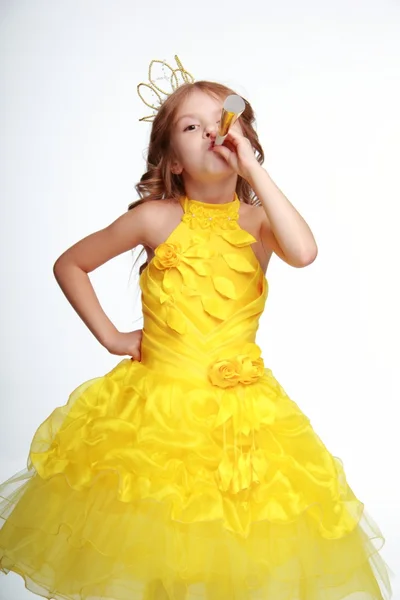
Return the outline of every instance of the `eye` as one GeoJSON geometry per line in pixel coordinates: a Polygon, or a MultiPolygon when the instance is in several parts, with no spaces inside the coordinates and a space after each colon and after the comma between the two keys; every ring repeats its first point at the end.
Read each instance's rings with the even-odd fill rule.
{"type": "MultiPolygon", "coordinates": [[[[189,125],[183,130],[185,131],[190,130],[188,129],[192,127],[194,128],[197,126],[193,124],[190,125],[189,125]]],[[[192,132],[194,129],[191,129],[192,132]]]]}

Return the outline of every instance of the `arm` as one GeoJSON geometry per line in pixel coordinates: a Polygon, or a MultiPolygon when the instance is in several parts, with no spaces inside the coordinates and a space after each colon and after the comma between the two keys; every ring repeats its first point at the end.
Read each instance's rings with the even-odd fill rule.
{"type": "Polygon", "coordinates": [[[250,184],[262,204],[264,211],[260,228],[260,235],[262,243],[265,249],[270,248],[283,260],[293,267],[304,267],[313,262],[317,256],[318,250],[314,237],[307,223],[273,181],[265,169],[258,165],[252,171],[248,178],[250,184]]]}
{"type": "Polygon", "coordinates": [[[59,256],[55,262],[53,268],[54,275],[64,294],[74,309],[96,338],[102,345],[108,348],[113,337],[119,333],[102,308],[91,283],[88,274],[112,258],[141,244],[146,244],[150,220],[151,207],[144,203],[122,215],[107,227],[89,235],[76,243],[59,256]]]}
{"type": "Polygon", "coordinates": [[[265,214],[261,214],[260,233],[261,240],[265,251],[272,250],[283,260],[290,265],[296,267],[303,267],[313,262],[317,255],[318,249],[313,235],[309,227],[303,218],[273,181],[265,169],[258,163],[250,140],[244,136],[237,121],[227,135],[224,145],[213,146],[212,150],[220,154],[237,173],[249,183],[262,205],[265,214]]]}

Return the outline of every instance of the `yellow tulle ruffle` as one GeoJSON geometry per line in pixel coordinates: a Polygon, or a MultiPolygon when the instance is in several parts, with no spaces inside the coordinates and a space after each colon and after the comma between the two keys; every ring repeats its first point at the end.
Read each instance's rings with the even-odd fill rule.
{"type": "Polygon", "coordinates": [[[338,600],[359,589],[374,599],[391,597],[386,566],[378,552],[385,539],[348,486],[340,459],[332,457],[314,432],[308,419],[286,394],[269,369],[257,383],[232,390],[215,386],[205,399],[205,390],[182,378],[157,377],[139,363],[124,358],[108,375],[87,382],[74,391],[66,405],[56,409],[34,434],[28,467],[0,486],[2,528],[0,532],[1,570],[21,573],[29,590],[48,598],[62,599],[155,600],[221,599],[338,600]]]}
{"type": "Polygon", "coordinates": [[[27,468],[0,485],[0,570],[19,573],[31,591],[53,600],[343,600],[358,591],[364,600],[389,600],[391,592],[387,566],[378,553],[385,539],[347,483],[342,462],[328,451],[305,416],[268,369],[255,338],[270,286],[252,249],[257,240],[238,224],[240,203],[237,195],[232,203],[210,204],[182,198],[183,218],[174,231],[155,250],[155,255],[140,275],[143,316],[140,362],[124,359],[109,373],[80,385],[38,428],[32,440],[27,468]]]}

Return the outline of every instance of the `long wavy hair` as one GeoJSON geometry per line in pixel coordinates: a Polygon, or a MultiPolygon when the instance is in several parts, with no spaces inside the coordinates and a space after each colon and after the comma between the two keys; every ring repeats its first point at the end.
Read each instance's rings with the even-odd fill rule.
{"type": "MultiPolygon", "coordinates": [[[[187,83],[180,86],[163,102],[154,119],[151,131],[147,157],[147,169],[135,187],[140,199],[129,204],[128,210],[131,210],[145,201],[171,199],[177,201],[185,193],[182,176],[172,173],[171,168],[174,157],[174,152],[171,143],[171,128],[179,108],[182,103],[194,90],[198,90],[223,100],[230,94],[235,94],[235,91],[220,83],[208,81],[197,81],[193,83],[187,83]]],[[[254,150],[257,161],[262,164],[264,160],[264,153],[255,130],[255,114],[249,102],[245,99],[245,109],[239,119],[244,136],[248,138],[254,150]]],[[[240,201],[249,204],[259,204],[257,197],[246,180],[238,176],[236,188],[236,192],[240,201]]],[[[147,265],[147,261],[139,269],[140,274],[147,265]]],[[[134,265],[145,250],[143,248],[136,259],[134,265]]]]}

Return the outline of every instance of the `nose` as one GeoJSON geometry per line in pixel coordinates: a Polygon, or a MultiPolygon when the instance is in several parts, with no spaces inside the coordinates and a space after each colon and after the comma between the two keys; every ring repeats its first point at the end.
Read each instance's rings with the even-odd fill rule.
{"type": "Polygon", "coordinates": [[[207,126],[204,131],[206,137],[210,137],[211,134],[216,132],[216,124],[214,123],[207,125],[207,126]]]}

